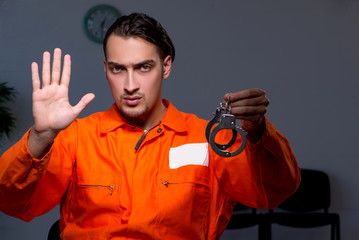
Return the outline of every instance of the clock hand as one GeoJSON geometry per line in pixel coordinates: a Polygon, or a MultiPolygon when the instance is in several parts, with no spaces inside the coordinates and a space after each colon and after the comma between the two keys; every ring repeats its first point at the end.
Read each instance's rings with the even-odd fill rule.
{"type": "Polygon", "coordinates": [[[104,26],[106,21],[106,16],[101,23],[101,38],[104,38],[105,30],[104,26]]]}

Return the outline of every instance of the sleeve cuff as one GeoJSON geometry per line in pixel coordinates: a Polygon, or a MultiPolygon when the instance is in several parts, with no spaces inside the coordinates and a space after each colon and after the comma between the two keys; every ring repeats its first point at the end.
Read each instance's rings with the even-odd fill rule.
{"type": "Polygon", "coordinates": [[[21,162],[28,163],[30,160],[32,163],[32,167],[36,168],[34,169],[39,169],[44,167],[47,163],[51,155],[52,150],[52,146],[50,149],[41,159],[34,158],[30,152],[29,153],[28,144],[28,139],[31,128],[24,134],[24,135],[20,141],[21,143],[20,153],[19,158],[21,162]]]}

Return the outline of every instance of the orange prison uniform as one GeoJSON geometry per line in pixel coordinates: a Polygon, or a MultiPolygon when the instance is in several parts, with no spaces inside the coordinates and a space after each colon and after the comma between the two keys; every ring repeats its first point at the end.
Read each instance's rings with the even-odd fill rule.
{"type": "Polygon", "coordinates": [[[278,132],[266,118],[266,130],[259,142],[255,144],[247,143],[245,150],[236,157],[226,158],[220,157],[213,152],[206,141],[205,132],[207,121],[200,119],[194,115],[180,112],[168,101],[164,100],[164,104],[169,108],[159,124],[145,134],[143,130],[126,123],[119,113],[115,104],[108,111],[97,113],[83,119],[77,119],[57,136],[50,151],[41,159],[34,159],[28,151],[27,146],[28,133],[2,156],[0,162],[0,210],[9,215],[29,221],[35,217],[45,213],[60,204],[61,218],[60,225],[63,239],[155,239],[176,240],[219,239],[231,216],[233,206],[239,201],[246,205],[258,208],[273,208],[296,190],[300,180],[299,169],[292,151],[286,138],[278,132]]]}

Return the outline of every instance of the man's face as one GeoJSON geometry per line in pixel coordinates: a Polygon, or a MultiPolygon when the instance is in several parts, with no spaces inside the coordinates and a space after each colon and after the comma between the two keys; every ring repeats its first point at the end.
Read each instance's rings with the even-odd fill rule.
{"type": "Polygon", "coordinates": [[[128,121],[146,129],[161,119],[164,113],[164,107],[162,103],[162,97],[161,93],[162,85],[162,80],[169,76],[171,68],[171,59],[169,55],[162,63],[156,47],[156,46],[141,38],[135,37],[126,38],[115,35],[111,35],[108,40],[106,49],[107,59],[104,60],[104,66],[105,74],[110,86],[116,104],[120,112],[128,121]]]}

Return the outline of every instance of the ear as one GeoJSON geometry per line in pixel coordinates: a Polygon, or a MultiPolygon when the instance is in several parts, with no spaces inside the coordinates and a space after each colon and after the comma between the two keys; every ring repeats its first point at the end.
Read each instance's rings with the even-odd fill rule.
{"type": "Polygon", "coordinates": [[[169,76],[171,72],[171,68],[172,60],[171,56],[168,55],[164,60],[163,63],[163,79],[167,79],[169,76]]]}
{"type": "Polygon", "coordinates": [[[106,59],[105,57],[103,61],[104,63],[104,73],[107,80],[107,64],[106,59]]]}

